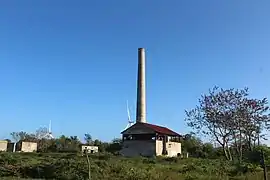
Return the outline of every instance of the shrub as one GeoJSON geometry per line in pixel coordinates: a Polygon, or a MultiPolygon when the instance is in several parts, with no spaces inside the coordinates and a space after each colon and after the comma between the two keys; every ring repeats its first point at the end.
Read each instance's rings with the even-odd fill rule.
{"type": "MultiPolygon", "coordinates": [[[[96,180],[159,180],[163,179],[170,180],[200,179],[205,180],[213,179],[211,180],[240,179],[246,178],[249,176],[253,178],[258,176],[258,178],[261,177],[261,169],[258,165],[249,163],[239,165],[229,162],[221,160],[215,160],[191,158],[187,159],[171,158],[164,158],[160,157],[156,158],[144,158],[140,157],[134,158],[127,158],[116,156],[109,154],[98,154],[94,155],[90,155],[91,177],[96,180]]],[[[87,179],[88,175],[88,168],[86,158],[80,155],[68,153],[34,153],[30,154],[18,153],[0,153],[0,179],[10,176],[14,177],[27,178],[61,179],[87,179]]]]}

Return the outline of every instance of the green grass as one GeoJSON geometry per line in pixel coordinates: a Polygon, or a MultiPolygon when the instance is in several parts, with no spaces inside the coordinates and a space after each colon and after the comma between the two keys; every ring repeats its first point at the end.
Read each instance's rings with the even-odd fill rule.
{"type": "MultiPolygon", "coordinates": [[[[108,155],[90,155],[91,167],[91,172],[92,180],[195,180],[199,179],[204,180],[262,180],[263,176],[262,169],[254,165],[249,164],[238,166],[222,160],[195,159],[191,158],[187,159],[167,158],[154,158],[150,159],[144,158],[127,158],[108,155]]],[[[61,154],[57,153],[53,154],[23,153],[0,153],[0,180],[10,179],[9,180],[18,178],[33,179],[73,179],[78,180],[83,179],[87,179],[88,175],[87,162],[86,157],[74,154],[61,154]]]]}

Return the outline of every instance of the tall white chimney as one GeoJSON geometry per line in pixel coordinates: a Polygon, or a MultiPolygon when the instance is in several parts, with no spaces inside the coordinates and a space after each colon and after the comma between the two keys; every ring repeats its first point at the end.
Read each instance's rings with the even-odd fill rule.
{"type": "Polygon", "coordinates": [[[138,68],[137,87],[137,103],[136,118],[136,122],[146,123],[146,96],[145,77],[145,49],[143,48],[139,48],[138,51],[138,68]]]}

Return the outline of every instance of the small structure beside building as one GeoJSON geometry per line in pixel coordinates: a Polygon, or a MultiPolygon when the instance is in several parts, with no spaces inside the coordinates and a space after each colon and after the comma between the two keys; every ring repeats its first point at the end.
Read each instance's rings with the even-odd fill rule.
{"type": "Polygon", "coordinates": [[[3,151],[1,152],[6,152],[8,147],[8,141],[4,140],[0,140],[0,152],[3,151]]]}
{"type": "Polygon", "coordinates": [[[98,153],[98,146],[87,145],[83,144],[85,145],[81,145],[81,147],[82,153],[86,153],[85,152],[93,154],[96,153],[98,153]]]}
{"type": "Polygon", "coordinates": [[[1,151],[4,152],[12,152],[13,150],[14,143],[11,142],[7,140],[0,140],[0,153],[1,151]]]}
{"type": "Polygon", "coordinates": [[[154,156],[162,156],[172,157],[181,155],[181,135],[165,127],[155,125],[146,123],[141,123],[137,122],[137,123],[122,132],[123,142],[123,147],[120,153],[124,156],[132,157],[137,156],[145,156],[149,157],[154,156]]]}
{"type": "Polygon", "coordinates": [[[16,151],[21,152],[37,152],[37,143],[35,142],[20,141],[18,141],[20,142],[16,143],[16,151]]]}
{"type": "Polygon", "coordinates": [[[8,142],[7,151],[8,152],[13,152],[14,146],[15,143],[13,142],[8,142]]]}

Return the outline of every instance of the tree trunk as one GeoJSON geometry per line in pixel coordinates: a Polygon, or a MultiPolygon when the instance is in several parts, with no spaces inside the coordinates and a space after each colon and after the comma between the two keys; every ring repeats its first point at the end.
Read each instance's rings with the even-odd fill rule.
{"type": "Polygon", "coordinates": [[[251,135],[248,135],[248,142],[249,150],[252,151],[253,151],[252,142],[251,135]]]}
{"type": "Polygon", "coordinates": [[[239,163],[243,162],[242,161],[242,132],[240,128],[239,129],[239,134],[240,132],[239,141],[239,163]]]}
{"type": "Polygon", "coordinates": [[[232,156],[229,148],[227,144],[228,143],[222,145],[223,149],[223,152],[227,160],[232,161],[232,156]]]}
{"type": "Polygon", "coordinates": [[[230,150],[230,146],[229,148],[227,141],[226,144],[226,145],[228,156],[229,159],[227,160],[232,161],[233,160],[232,155],[230,150]]]}
{"type": "Polygon", "coordinates": [[[223,151],[225,156],[227,160],[230,160],[228,153],[226,149],[225,145],[221,146],[223,147],[223,151]]]}

